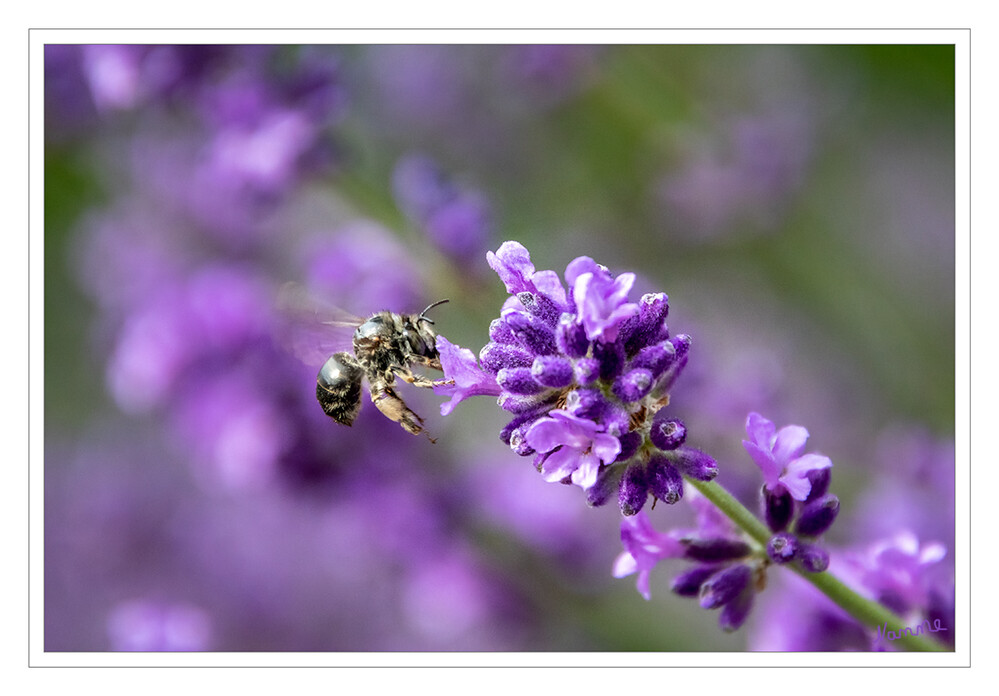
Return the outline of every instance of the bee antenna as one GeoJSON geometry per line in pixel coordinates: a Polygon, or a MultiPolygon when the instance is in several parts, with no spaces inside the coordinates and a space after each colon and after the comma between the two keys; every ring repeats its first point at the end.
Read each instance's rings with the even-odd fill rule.
{"type": "Polygon", "coordinates": [[[429,305],[423,312],[419,315],[421,319],[430,323],[434,324],[433,320],[425,316],[426,312],[432,308],[445,303],[449,302],[449,299],[443,299],[429,305]]]}

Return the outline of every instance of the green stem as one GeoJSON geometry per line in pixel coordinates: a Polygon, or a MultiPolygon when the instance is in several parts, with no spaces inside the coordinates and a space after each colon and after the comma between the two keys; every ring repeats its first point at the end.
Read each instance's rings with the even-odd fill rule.
{"type": "MultiPolygon", "coordinates": [[[[792,569],[822,592],[859,622],[870,627],[890,630],[900,634],[905,627],[904,620],[880,604],[861,596],[829,572],[809,573],[796,564],[790,564],[792,569]]],[[[772,535],[766,526],[725,489],[715,482],[705,482],[687,478],[687,482],[700,492],[755,541],[765,547],[772,535]]],[[[891,642],[914,651],[950,651],[953,649],[924,634],[916,635],[906,634],[891,642]]]]}

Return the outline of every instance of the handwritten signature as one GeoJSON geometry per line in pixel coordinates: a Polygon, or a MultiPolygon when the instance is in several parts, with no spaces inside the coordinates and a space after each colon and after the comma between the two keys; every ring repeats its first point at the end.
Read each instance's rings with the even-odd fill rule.
{"type": "Polygon", "coordinates": [[[917,625],[914,629],[911,627],[905,627],[900,631],[896,632],[888,629],[887,621],[883,626],[877,626],[878,639],[886,639],[892,641],[908,636],[922,635],[925,626],[926,632],[933,632],[946,631],[947,629],[942,626],[940,619],[934,619],[932,626],[929,619],[925,619],[922,623],[917,625]]]}

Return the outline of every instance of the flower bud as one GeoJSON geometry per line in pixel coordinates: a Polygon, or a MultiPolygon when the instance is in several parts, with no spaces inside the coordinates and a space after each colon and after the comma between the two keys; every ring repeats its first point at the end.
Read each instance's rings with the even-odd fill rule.
{"type": "Polygon", "coordinates": [[[665,340],[669,335],[665,324],[669,309],[668,296],[664,293],[644,294],[639,303],[639,313],[622,327],[621,333],[628,355],[633,355],[643,347],[655,343],[665,340]]]}
{"type": "Polygon", "coordinates": [[[629,403],[640,401],[650,391],[653,384],[652,373],[644,368],[637,368],[631,370],[615,379],[611,390],[622,402],[629,403]]]}
{"type": "Polygon", "coordinates": [[[650,370],[654,379],[659,377],[673,362],[676,356],[676,351],[673,345],[668,342],[643,347],[628,364],[632,368],[644,368],[650,370]]]}
{"type": "Polygon", "coordinates": [[[798,557],[805,570],[809,572],[821,572],[827,569],[829,564],[829,556],[827,552],[819,547],[814,545],[802,544],[798,553],[798,557]]]}
{"type": "Polygon", "coordinates": [[[594,343],[593,353],[593,357],[599,361],[599,378],[606,380],[611,380],[621,374],[625,364],[625,356],[623,348],[618,343],[598,343],[594,343]]]}
{"type": "Polygon", "coordinates": [[[762,492],[765,519],[771,531],[778,532],[783,531],[790,521],[794,511],[794,501],[789,491],[782,486],[772,492],[764,486],[762,492]]]}
{"type": "Polygon", "coordinates": [[[572,383],[574,375],[572,362],[568,358],[552,355],[543,355],[535,358],[531,367],[531,374],[538,383],[546,387],[555,388],[566,387],[572,383]]]}
{"type": "Polygon", "coordinates": [[[537,294],[525,291],[517,294],[518,299],[528,313],[537,318],[549,326],[555,327],[563,311],[550,298],[542,294],[537,294]]]}
{"type": "Polygon", "coordinates": [[[491,321],[489,328],[489,337],[492,342],[503,344],[515,344],[517,340],[511,328],[503,318],[498,318],[491,321]]]}
{"type": "Polygon", "coordinates": [[[682,447],[674,451],[672,458],[673,462],[680,472],[694,479],[704,481],[711,481],[717,476],[718,472],[717,464],[713,458],[701,451],[693,448],[682,447]]]}
{"type": "Polygon", "coordinates": [[[751,571],[748,566],[741,564],[736,564],[720,571],[708,578],[702,585],[700,589],[700,607],[707,609],[713,609],[728,603],[737,597],[748,585],[751,578],[751,571]]]}
{"type": "Polygon", "coordinates": [[[628,432],[623,434],[618,438],[621,444],[621,450],[614,462],[625,462],[632,458],[638,450],[642,443],[642,436],[637,432],[628,432]]]}
{"type": "Polygon", "coordinates": [[[808,537],[816,537],[827,531],[837,517],[840,505],[837,497],[832,494],[827,494],[806,504],[797,521],[795,527],[796,533],[808,537]]]}
{"type": "Polygon", "coordinates": [[[682,476],[666,457],[652,459],[649,463],[650,478],[649,485],[650,492],[658,499],[668,504],[675,504],[683,497],[683,483],[682,476]]]}
{"type": "Polygon", "coordinates": [[[731,632],[736,630],[743,625],[748,617],[754,601],[755,593],[751,587],[746,587],[740,594],[726,604],[722,609],[719,618],[719,625],[725,632],[731,632]]]}
{"type": "Polygon", "coordinates": [[[686,428],[683,422],[677,418],[667,416],[665,409],[661,409],[653,416],[650,433],[650,438],[653,444],[661,450],[668,451],[675,450],[683,444],[686,438],[686,428]]]}
{"type": "Polygon", "coordinates": [[[585,491],[586,499],[587,504],[592,507],[598,507],[606,504],[619,492],[622,475],[622,467],[607,466],[600,469],[595,484],[585,491]]]}
{"type": "Polygon", "coordinates": [[[533,378],[531,368],[525,367],[519,367],[517,368],[504,368],[498,371],[496,378],[497,383],[506,392],[517,395],[531,395],[539,393],[546,389],[533,378]]]}
{"type": "Polygon", "coordinates": [[[555,329],[555,337],[556,345],[560,353],[572,358],[581,358],[586,355],[590,343],[586,336],[584,327],[576,322],[574,315],[566,313],[561,315],[555,329]]]}
{"type": "Polygon", "coordinates": [[[647,499],[649,486],[646,475],[646,468],[644,464],[637,462],[627,466],[621,480],[619,495],[619,505],[622,513],[626,516],[631,516],[639,512],[647,499]]]}
{"type": "Polygon", "coordinates": [[[495,375],[501,369],[515,367],[531,367],[533,360],[533,356],[521,348],[512,345],[490,342],[485,345],[480,352],[479,356],[481,367],[495,375]]]}
{"type": "Polygon", "coordinates": [[[805,502],[808,503],[826,494],[830,485],[831,477],[831,467],[819,469],[813,469],[806,474],[811,484],[810,490],[805,502]]]}
{"type": "Polygon", "coordinates": [[[506,310],[502,317],[509,326],[518,343],[530,352],[536,355],[547,355],[556,354],[555,338],[553,329],[540,320],[525,312],[514,310],[506,310]]]}
{"type": "Polygon", "coordinates": [[[798,548],[798,543],[795,537],[786,533],[781,533],[772,537],[767,544],[767,552],[769,557],[776,563],[781,564],[789,562],[795,558],[798,548]]]}
{"type": "Polygon", "coordinates": [[[700,565],[683,573],[675,578],[671,585],[671,590],[678,595],[688,597],[693,597],[698,596],[701,586],[704,582],[709,577],[718,571],[718,567],[713,565],[700,565]]]}
{"type": "Polygon", "coordinates": [[[709,539],[693,539],[685,540],[686,549],[684,556],[688,559],[705,562],[718,562],[739,559],[749,555],[751,551],[749,545],[741,541],[723,538],[713,538],[709,539]]]}

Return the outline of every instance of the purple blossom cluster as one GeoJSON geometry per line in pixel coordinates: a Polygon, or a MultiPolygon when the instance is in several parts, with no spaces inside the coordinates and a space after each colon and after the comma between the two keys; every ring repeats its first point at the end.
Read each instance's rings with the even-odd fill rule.
{"type": "Polygon", "coordinates": [[[660,560],[675,558],[693,562],[694,566],[675,578],[672,584],[672,591],[683,597],[697,597],[702,608],[720,610],[719,625],[726,631],[736,630],[744,623],[752,607],[755,593],[762,588],[764,565],[752,547],[725,517],[701,495],[694,492],[688,498],[695,511],[697,523],[693,529],[674,529],[664,533],[655,530],[644,511],[633,517],[624,517],[621,526],[621,539],[624,549],[615,562],[613,570],[614,577],[622,577],[638,572],[637,589],[646,600],[651,599],[649,580],[651,571],[660,560]]]}
{"type": "Polygon", "coordinates": [[[698,598],[701,606],[707,609],[721,608],[718,624],[726,631],[737,630],[746,620],[752,607],[754,595],[765,587],[766,570],[769,565],[795,562],[807,572],[822,572],[829,566],[829,553],[816,545],[817,538],[831,526],[839,510],[839,500],[827,492],[830,480],[831,461],[824,456],[803,453],[808,434],[803,427],[791,425],[777,431],[772,422],[753,412],[747,419],[745,448],[760,468],[765,481],[762,490],[764,517],[774,535],[762,550],[741,532],[711,503],[700,494],[690,496],[690,504],[694,507],[697,523],[694,529],[674,529],[664,533],[656,531],[644,514],[622,520],[621,537],[624,550],[615,563],[614,574],[618,578],[638,571],[638,591],[650,600],[649,574],[658,561],[670,558],[684,559],[696,565],[674,579],[671,588],[677,595],[698,598]]]}
{"type": "Polygon", "coordinates": [[[767,545],[767,552],[773,563],[788,563],[796,560],[808,572],[819,572],[828,568],[828,554],[812,542],[831,527],[839,512],[839,499],[828,492],[832,463],[827,456],[803,452],[809,435],[806,429],[796,425],[785,426],[778,431],[772,422],[757,413],[750,413],[745,427],[749,438],[742,444],[760,469],[764,479],[761,495],[763,503],[763,516],[770,530],[775,533],[767,545]]]}
{"type": "Polygon", "coordinates": [[[683,496],[683,475],[707,482],[717,474],[716,462],[703,452],[685,445],[687,432],[682,420],[666,415],[670,389],[686,365],[691,338],[684,334],[670,335],[667,327],[668,297],[662,293],[648,293],[633,303],[628,297],[636,279],[633,273],[614,274],[585,255],[569,263],[564,274],[565,286],[553,270],[536,271],[526,247],[508,240],[486,258],[511,295],[489,329],[490,340],[476,356],[442,338],[437,339],[445,375],[455,383],[435,388],[438,393],[452,397],[440,410],[445,415],[464,399],[476,395],[496,395],[499,405],[514,416],[499,435],[518,455],[534,457],[534,464],[546,481],[580,485],[591,505],[600,506],[615,498],[625,516],[638,514],[650,495],[670,505],[683,496]]]}

